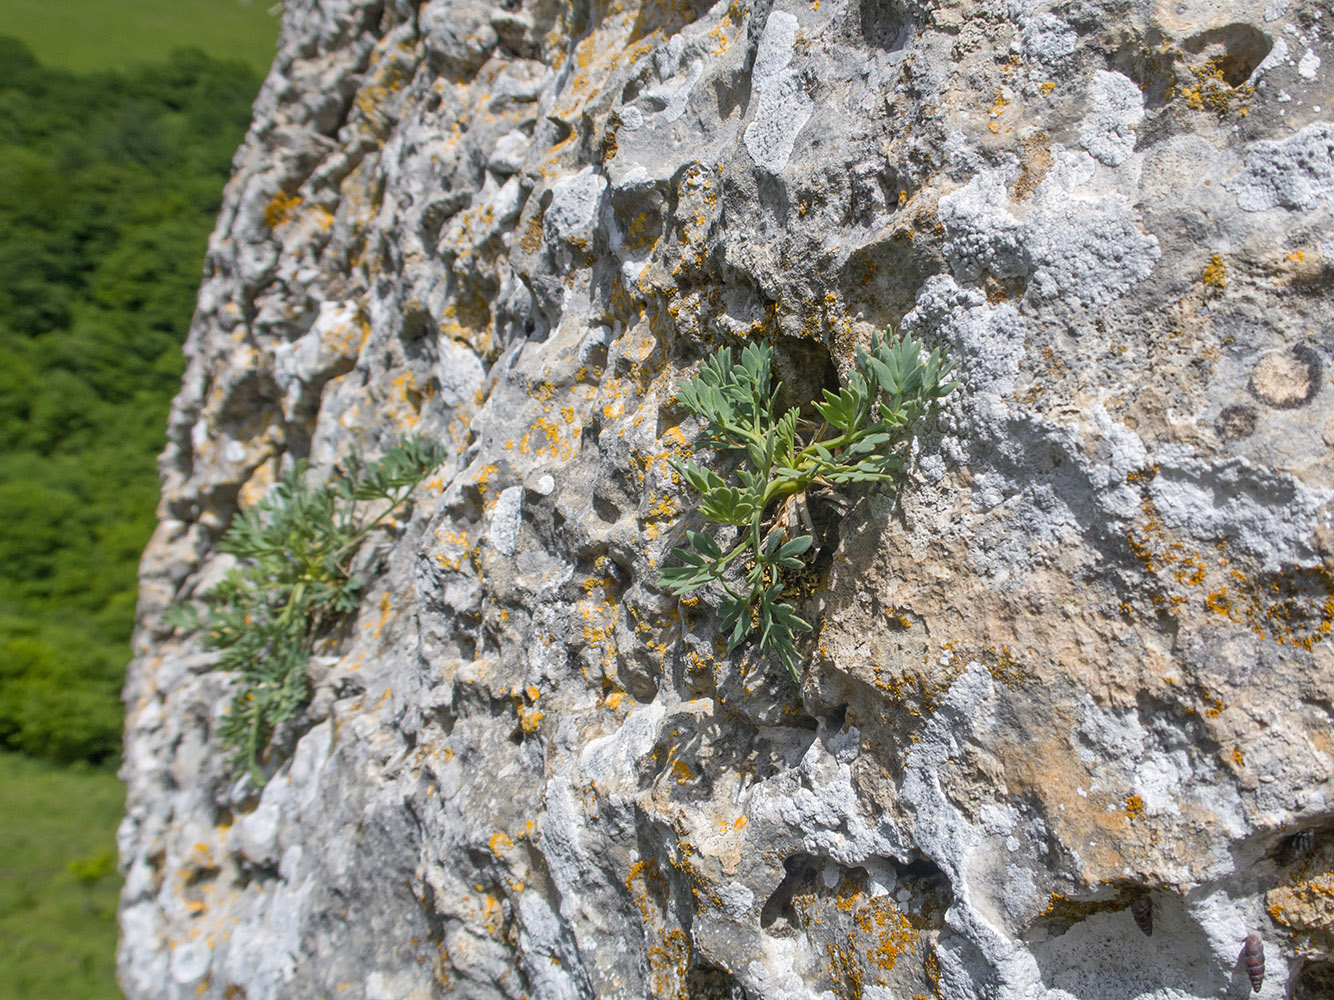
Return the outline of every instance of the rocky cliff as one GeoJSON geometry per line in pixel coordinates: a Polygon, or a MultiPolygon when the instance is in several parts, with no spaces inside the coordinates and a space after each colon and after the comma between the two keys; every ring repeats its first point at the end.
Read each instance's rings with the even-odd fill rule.
{"type": "Polygon", "coordinates": [[[1265,998],[1334,996],[1334,514],[1331,299],[1334,282],[1334,22],[1316,0],[644,0],[501,0],[286,0],[282,40],[212,240],[164,458],[160,527],[144,559],[136,656],[127,683],[121,981],[138,998],[981,998],[1215,998],[1251,995],[1243,941],[1257,934],[1265,998]],[[800,685],[749,643],[726,655],[710,601],[674,601],[656,582],[684,531],[703,524],[668,460],[689,454],[699,423],[672,402],[680,385],[718,345],[767,340],[797,403],[846,377],[857,346],[890,325],[950,352],[963,385],[921,431],[899,488],[823,491],[809,503],[821,543],[797,610],[812,622],[800,685]],[[232,690],[197,637],[161,623],[167,607],[205,592],[226,567],[220,533],[298,458],[322,478],[355,447],[374,456],[409,432],[442,440],[450,457],[396,524],[358,557],[370,583],[358,614],[317,650],[309,708],[270,754],[267,785],[233,780],[215,735],[232,690]]]}

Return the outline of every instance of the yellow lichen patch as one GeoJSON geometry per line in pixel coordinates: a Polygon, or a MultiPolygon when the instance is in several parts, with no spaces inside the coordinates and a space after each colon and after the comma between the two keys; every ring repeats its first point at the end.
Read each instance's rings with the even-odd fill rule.
{"type": "Polygon", "coordinates": [[[400,53],[390,49],[390,59],[383,59],[385,51],[377,50],[373,55],[373,65],[366,82],[355,96],[353,102],[356,109],[360,112],[371,132],[382,139],[395,118],[383,107],[391,96],[401,90],[408,78],[404,63],[397,58],[400,53]]]}
{"type": "Polygon", "coordinates": [[[406,370],[391,380],[389,397],[385,402],[387,411],[400,427],[411,428],[419,422],[423,403],[434,395],[435,387],[430,382],[423,386],[418,385],[414,373],[410,370],[406,370]]]}
{"type": "MultiPolygon", "coordinates": [[[[1255,87],[1243,84],[1234,87],[1228,84],[1224,72],[1224,57],[1209,58],[1202,66],[1189,68],[1195,79],[1194,83],[1180,89],[1179,95],[1190,109],[1198,111],[1211,111],[1221,118],[1227,115],[1235,104],[1240,104],[1236,112],[1239,117],[1245,117],[1250,111],[1243,103],[1253,95],[1255,87]]],[[[1166,93],[1168,100],[1177,95],[1170,87],[1166,93]]]]}
{"type": "Polygon", "coordinates": [[[650,250],[659,238],[661,228],[659,219],[644,212],[635,215],[631,220],[625,236],[625,245],[633,251],[650,250]]]}
{"type": "Polygon", "coordinates": [[[241,488],[238,495],[238,504],[241,509],[245,510],[261,500],[268,490],[276,480],[278,463],[277,457],[273,457],[260,464],[250,478],[241,488]]]}
{"type": "Polygon", "coordinates": [[[873,899],[857,910],[854,918],[863,940],[869,944],[866,954],[868,961],[877,972],[887,972],[893,969],[899,955],[916,950],[917,935],[905,914],[885,895],[873,899]]]}
{"type": "Polygon", "coordinates": [[[378,639],[381,635],[392,614],[392,608],[390,598],[387,593],[382,596],[380,603],[380,617],[374,629],[374,637],[378,639]]]}
{"type": "MultiPolygon", "coordinates": [[[[1026,390],[1016,390],[1015,398],[1025,406],[1035,406],[1063,380],[1069,376],[1069,369],[1056,355],[1049,345],[1043,348],[1041,361],[1033,368],[1033,382],[1026,390]]],[[[1018,183],[1025,180],[1025,175],[1021,174],[1018,183]]],[[[1016,199],[1020,191],[1016,188],[1016,199]]]]}
{"type": "Polygon", "coordinates": [[[295,211],[302,204],[302,198],[297,195],[280,191],[269,201],[264,210],[264,218],[266,223],[271,230],[276,230],[291,219],[295,211]]]}
{"type": "Polygon", "coordinates": [[[1120,910],[1129,905],[1136,891],[1122,888],[1112,898],[1081,900],[1073,899],[1059,892],[1050,893],[1048,905],[1041,915],[1044,920],[1066,921],[1072,923],[1082,921],[1097,913],[1120,910]]]}
{"type": "Polygon", "coordinates": [[[884,987],[890,984],[888,976],[903,955],[916,952],[918,943],[918,934],[911,921],[888,896],[864,897],[859,886],[846,882],[840,885],[840,896],[834,905],[845,912],[852,910],[852,926],[841,948],[835,939],[826,942],[826,952],[830,960],[830,970],[841,995],[852,1000],[862,997],[867,984],[884,987]]]}
{"type": "Polygon", "coordinates": [[[1141,796],[1137,795],[1130,795],[1125,797],[1124,810],[1128,818],[1132,820],[1138,820],[1144,816],[1145,805],[1141,796]]]}
{"type": "Polygon", "coordinates": [[[1203,274],[1203,281],[1206,286],[1222,291],[1226,288],[1228,281],[1228,269],[1221,255],[1216,253],[1211,256],[1210,262],[1205,268],[1203,274]]]}
{"type": "Polygon", "coordinates": [[[835,905],[838,910],[847,913],[853,913],[864,898],[865,880],[848,873],[841,878],[836,892],[835,905]]]}
{"type": "MultiPolygon", "coordinates": [[[[615,582],[609,573],[585,578],[582,587],[587,598],[579,602],[578,609],[585,622],[583,632],[585,641],[590,648],[600,651],[602,668],[610,675],[614,675],[616,659],[615,627],[619,620],[621,612],[615,588],[615,582]]],[[[607,567],[607,556],[599,556],[594,562],[594,570],[601,572],[607,567]]]]}
{"type": "Polygon", "coordinates": [[[1020,161],[1021,171],[1014,183],[1014,196],[1016,200],[1023,200],[1031,195],[1046,177],[1055,161],[1051,149],[1050,135],[1044,131],[1032,134],[1023,139],[1020,145],[1020,161]]]}
{"type": "Polygon", "coordinates": [[[993,97],[993,102],[989,113],[988,130],[993,133],[999,133],[1000,129],[999,119],[1004,110],[1011,102],[1005,96],[1002,88],[996,88],[993,97]]]}
{"type": "Polygon", "coordinates": [[[1250,575],[1235,569],[1230,571],[1231,583],[1209,593],[1204,604],[1210,611],[1246,626],[1259,637],[1309,650],[1329,636],[1334,627],[1334,578],[1324,566],[1250,575]]]}
{"type": "Polygon", "coordinates": [[[1048,81],[1039,85],[1039,91],[1044,96],[1048,96],[1053,92],[1056,87],[1056,82],[1048,81]]]}
{"type": "Polygon", "coordinates": [[[540,695],[538,689],[531,685],[522,691],[515,689],[510,694],[521,731],[526,735],[535,734],[545,714],[525,702],[525,695],[530,702],[536,702],[540,695]]]}
{"type": "Polygon", "coordinates": [[[561,424],[542,416],[535,418],[530,430],[521,437],[519,444],[520,454],[533,454],[538,457],[547,457],[564,462],[574,457],[580,450],[582,424],[574,422],[576,418],[572,409],[566,408],[565,423],[561,424]]]}
{"type": "Polygon", "coordinates": [[[672,776],[678,785],[684,785],[694,778],[695,776],[691,768],[685,762],[678,759],[673,762],[672,769],[672,776]]]}
{"type": "Polygon", "coordinates": [[[485,507],[490,505],[486,503],[486,495],[489,491],[491,487],[489,481],[491,477],[498,471],[498,467],[493,464],[488,464],[474,476],[472,481],[485,507]]]}
{"type": "Polygon", "coordinates": [[[437,530],[436,539],[442,550],[435,553],[435,559],[442,568],[450,570],[457,570],[462,567],[463,559],[471,549],[467,533],[437,530]]]}
{"type": "Polygon", "coordinates": [[[494,895],[486,893],[483,900],[479,921],[490,937],[497,940],[501,939],[504,926],[504,916],[502,904],[494,895]]]}
{"type": "MultiPolygon", "coordinates": [[[[725,13],[721,22],[708,32],[707,37],[714,42],[712,54],[716,56],[721,56],[730,48],[740,34],[740,24],[746,14],[735,0],[725,13]],[[735,26],[737,29],[729,34],[728,29],[735,26]]],[[[818,0],[813,8],[818,10],[818,0]]]]}
{"type": "Polygon", "coordinates": [[[544,213],[539,210],[530,217],[523,235],[520,239],[520,247],[525,253],[534,254],[541,246],[543,238],[543,225],[544,213]]]}
{"type": "MultiPolygon", "coordinates": [[[[1127,536],[1133,554],[1148,571],[1156,576],[1166,573],[1178,584],[1197,586],[1204,582],[1207,570],[1207,564],[1198,549],[1170,536],[1163,524],[1148,490],[1148,485],[1159,471],[1156,467],[1127,473],[1126,484],[1140,488],[1142,519],[1139,525],[1130,529],[1127,536]]],[[[1181,595],[1167,594],[1157,590],[1148,595],[1160,612],[1174,613],[1186,600],[1181,595]]]]}
{"type": "Polygon", "coordinates": [[[1292,886],[1276,888],[1266,894],[1267,911],[1272,921],[1287,930],[1294,948],[1301,954],[1326,954],[1334,949],[1334,873],[1323,873],[1292,886]]]}
{"type": "Polygon", "coordinates": [[[642,918],[649,969],[649,988],[651,997],[675,1000],[685,1000],[689,995],[686,982],[691,953],[690,943],[682,930],[667,925],[667,904],[670,888],[655,859],[634,862],[625,879],[626,889],[642,918]]]}
{"type": "Polygon", "coordinates": [[[513,847],[513,842],[509,836],[502,832],[497,832],[490,837],[489,848],[493,855],[499,858],[503,857],[504,852],[513,847]]]}
{"type": "Polygon", "coordinates": [[[1037,679],[1037,673],[1031,664],[1013,653],[1008,645],[1002,644],[998,646],[987,645],[983,647],[977,658],[981,661],[995,680],[1010,688],[1018,688],[1037,679]]]}

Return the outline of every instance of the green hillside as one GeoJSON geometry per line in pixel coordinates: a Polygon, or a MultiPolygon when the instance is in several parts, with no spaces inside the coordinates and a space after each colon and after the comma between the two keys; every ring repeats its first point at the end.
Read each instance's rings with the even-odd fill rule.
{"type": "MultiPolygon", "coordinates": [[[[123,729],[120,699],[135,610],[137,560],[153,529],[158,487],[155,458],[164,445],[167,412],[183,371],[180,347],[188,329],[207,245],[236,148],[244,134],[261,75],[245,61],[218,61],[195,48],[123,70],[78,73],[42,66],[22,41],[0,37],[0,752],[0,870],[0,994],[8,1000],[114,998],[115,897],[114,832],[124,795],[114,773],[123,729]]],[[[65,4],[120,13],[169,4],[65,4]]],[[[202,16],[181,41],[212,43],[202,16]]],[[[37,4],[8,0],[7,7],[35,12],[37,4]]],[[[184,33],[188,17],[168,18],[184,33]]]]}
{"type": "Polygon", "coordinates": [[[200,47],[213,58],[241,60],[262,75],[272,62],[278,27],[276,0],[56,0],[5,0],[0,32],[23,40],[45,65],[75,71],[127,69],[135,65],[164,60],[177,48],[200,47]]]}
{"type": "Polygon", "coordinates": [[[167,409],[182,372],[180,346],[188,328],[208,234],[213,226],[235,148],[245,131],[258,78],[245,64],[216,62],[196,50],[123,74],[76,75],[43,68],[20,43],[0,38],[0,745],[61,763],[110,761],[118,754],[121,726],[119,694],[133,621],[137,559],[152,530],[157,493],[156,456],[163,446],[167,409]]]}
{"type": "Polygon", "coordinates": [[[114,775],[98,769],[58,767],[14,754],[0,753],[0,972],[1,994],[13,1000],[104,1000],[119,995],[114,982],[115,910],[119,885],[115,865],[115,830],[124,802],[123,790],[114,775]]]}

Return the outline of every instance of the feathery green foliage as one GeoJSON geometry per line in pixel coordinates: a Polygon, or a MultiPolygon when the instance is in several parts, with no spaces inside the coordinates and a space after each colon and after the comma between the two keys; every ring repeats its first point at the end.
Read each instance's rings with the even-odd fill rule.
{"type": "Polygon", "coordinates": [[[780,385],[771,384],[772,347],[760,342],[744,348],[738,365],[729,349],[718,351],[680,391],[676,401],[708,422],[698,443],[717,452],[738,451],[745,456],[732,481],[691,461],[673,466],[700,496],[700,511],[710,520],[739,529],[736,541],[727,549],[707,532],[687,531],[690,548],[673,548],[673,555],[683,564],[663,570],[659,583],[679,597],[716,583],[724,594],[718,605],[730,652],[757,626],[761,649],[776,654],[795,680],[799,678],[794,632],[811,628],[784,599],[783,570],[798,570],[815,539],[788,526],[783,509],[813,484],[890,483],[903,465],[899,447],[910,439],[920,418],[934,402],[955,389],[956,383],[945,381],[953,365],[936,349],[923,362],[920,344],[907,336],[893,343],[873,336],[870,352],[858,349],[854,371],[839,394],[824,390],[824,400],[813,404],[825,423],[805,437],[797,406],[775,415],[780,385]]]}
{"type": "Polygon", "coordinates": [[[205,629],[205,646],[220,652],[215,668],[234,672],[236,693],[219,731],[220,738],[234,753],[234,762],[263,784],[258,762],[278,728],[299,714],[310,695],[306,667],[316,642],[328,627],[357,608],[364,581],[351,573],[350,564],[361,542],[404,503],[417,485],[444,461],[443,449],[435,442],[417,436],[400,442],[378,461],[368,464],[354,454],[338,477],[320,487],[305,485],[306,463],[299,463],[255,505],[236,517],[218,547],[242,561],[203,598],[203,615],[192,605],[179,605],[167,623],[205,629]],[[387,503],[371,518],[366,503],[387,503]]]}

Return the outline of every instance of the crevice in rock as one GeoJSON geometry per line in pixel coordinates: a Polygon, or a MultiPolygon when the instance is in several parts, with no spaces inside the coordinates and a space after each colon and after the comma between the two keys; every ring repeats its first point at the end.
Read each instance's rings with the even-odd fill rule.
{"type": "Polygon", "coordinates": [[[1176,64],[1179,57],[1170,44],[1170,40],[1160,29],[1152,28],[1143,34],[1133,29],[1129,31],[1128,36],[1107,58],[1108,69],[1120,73],[1134,81],[1145,96],[1146,109],[1151,112],[1159,110],[1167,103],[1168,95],[1176,82],[1176,64]]]}
{"type": "Polygon", "coordinates": [[[1327,1000],[1334,995],[1334,962],[1327,961],[1307,961],[1302,964],[1292,982],[1291,1000],[1327,1000]]]}
{"type": "Polygon", "coordinates": [[[237,889],[243,891],[253,884],[278,881],[281,877],[277,863],[255,863],[238,854],[237,859],[237,889]]]}
{"type": "Polygon", "coordinates": [[[1243,85],[1272,49],[1273,43],[1267,34],[1251,24],[1236,22],[1224,26],[1213,28],[1192,36],[1183,42],[1182,49],[1195,56],[1202,56],[1210,65],[1221,73],[1223,81],[1233,88],[1243,85]]]}
{"type": "Polygon", "coordinates": [[[822,867],[822,860],[802,851],[790,856],[783,861],[785,875],[767,899],[761,910],[760,926],[767,930],[774,928],[776,932],[800,930],[801,924],[793,902],[794,896],[815,886],[817,877],[822,867]]]}
{"type": "Polygon", "coordinates": [[[898,0],[859,0],[857,11],[857,27],[864,46],[885,52],[902,50],[913,37],[914,21],[898,0]]]}
{"type": "Polygon", "coordinates": [[[732,974],[725,969],[705,961],[699,961],[688,971],[685,988],[687,1000],[748,1000],[748,994],[732,974]]]}

